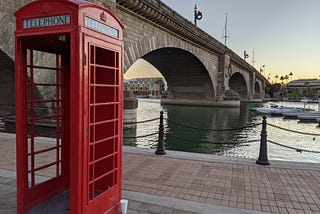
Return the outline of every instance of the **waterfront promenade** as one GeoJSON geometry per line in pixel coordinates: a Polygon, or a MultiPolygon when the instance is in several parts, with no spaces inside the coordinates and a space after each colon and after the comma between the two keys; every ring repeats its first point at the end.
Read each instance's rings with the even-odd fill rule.
{"type": "MultiPolygon", "coordinates": [[[[129,214],[142,213],[166,213],[170,214],[191,213],[258,213],[262,212],[273,213],[320,213],[320,164],[314,164],[272,161],[270,166],[264,166],[256,165],[254,159],[237,159],[218,156],[168,151],[166,156],[155,156],[153,150],[140,149],[131,147],[124,147],[123,160],[123,198],[129,199],[129,214]]],[[[15,135],[11,134],[0,133],[0,213],[15,213],[16,208],[15,165],[15,135]]],[[[51,207],[49,213],[60,213],[51,207]]]]}

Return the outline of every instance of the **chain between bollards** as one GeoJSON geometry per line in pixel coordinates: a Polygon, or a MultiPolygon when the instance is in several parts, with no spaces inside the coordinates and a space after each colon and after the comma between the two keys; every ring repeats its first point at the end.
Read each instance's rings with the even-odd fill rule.
{"type": "Polygon", "coordinates": [[[267,127],[266,116],[263,116],[262,127],[261,133],[260,150],[258,160],[257,159],[256,164],[263,165],[268,165],[270,164],[268,160],[267,149],[267,133],[266,129],[267,127]]]}
{"type": "Polygon", "coordinates": [[[156,149],[155,154],[160,155],[165,155],[166,153],[164,147],[164,136],[163,131],[164,133],[163,120],[163,111],[161,111],[160,114],[160,122],[159,129],[158,142],[157,151],[156,149]]]}

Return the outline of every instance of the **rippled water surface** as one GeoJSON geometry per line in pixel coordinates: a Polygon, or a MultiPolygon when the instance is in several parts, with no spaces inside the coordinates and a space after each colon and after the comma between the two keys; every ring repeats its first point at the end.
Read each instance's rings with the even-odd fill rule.
{"type": "MultiPolygon", "coordinates": [[[[240,108],[226,108],[198,107],[178,106],[170,105],[162,106],[158,100],[139,99],[138,117],[138,121],[159,117],[160,111],[164,111],[164,117],[171,121],[188,126],[195,127],[199,129],[236,129],[231,131],[218,131],[196,130],[175,124],[166,120],[164,121],[165,133],[165,141],[166,149],[171,150],[213,154],[236,157],[257,158],[259,153],[261,125],[251,126],[262,122],[262,116],[250,111],[250,107],[260,106],[268,104],[242,104],[240,108]],[[242,127],[248,127],[243,129],[235,130],[242,127]]],[[[305,135],[284,131],[267,125],[267,134],[268,139],[288,146],[316,151],[320,151],[320,136],[309,135],[305,135]]],[[[303,162],[320,162],[320,154],[303,152],[301,153],[291,149],[281,147],[268,143],[268,155],[270,160],[274,159],[303,162]]],[[[268,123],[292,130],[309,133],[320,134],[320,130],[315,123],[298,123],[297,120],[285,120],[280,117],[267,116],[268,123]]],[[[159,120],[142,124],[138,124],[137,129],[124,131],[124,136],[129,137],[142,136],[158,132],[159,124],[159,120]]],[[[155,135],[147,137],[134,139],[124,139],[124,144],[138,147],[149,148],[156,148],[158,135],[155,135]]],[[[302,103],[284,103],[276,103],[280,105],[290,106],[303,107],[302,103]]],[[[318,110],[318,104],[307,104],[306,108],[312,108],[318,110]]]]}

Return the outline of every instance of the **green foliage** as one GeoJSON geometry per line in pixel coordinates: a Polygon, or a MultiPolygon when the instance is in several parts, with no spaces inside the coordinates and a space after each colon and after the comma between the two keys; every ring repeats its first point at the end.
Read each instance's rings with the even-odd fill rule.
{"type": "Polygon", "coordinates": [[[272,85],[272,90],[271,88],[272,92],[279,92],[281,88],[281,84],[280,83],[276,83],[272,85]]]}

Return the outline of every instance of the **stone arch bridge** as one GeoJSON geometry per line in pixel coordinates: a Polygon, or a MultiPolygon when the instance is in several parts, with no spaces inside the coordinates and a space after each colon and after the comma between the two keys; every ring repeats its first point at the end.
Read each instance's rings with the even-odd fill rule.
{"type": "MultiPolygon", "coordinates": [[[[258,71],[229,49],[215,39],[170,8],[159,0],[91,0],[91,1],[105,6],[115,13],[125,26],[124,37],[125,52],[124,57],[124,64],[125,72],[136,60],[143,58],[157,68],[165,78],[169,87],[168,97],[162,102],[172,104],[217,106],[221,105],[232,106],[239,106],[240,101],[260,101],[266,97],[265,91],[270,84],[258,71]]],[[[18,9],[31,1],[27,0],[17,0],[13,1],[0,1],[0,106],[14,106],[14,42],[15,20],[13,13],[18,9]]]]}

